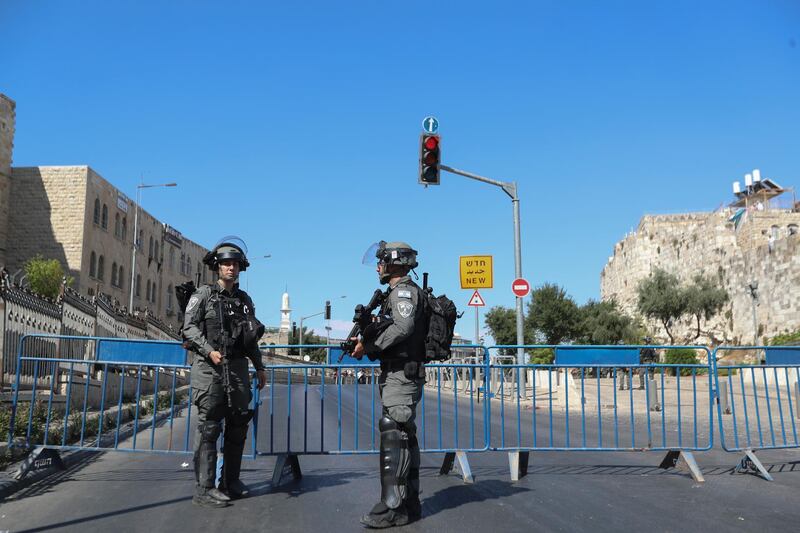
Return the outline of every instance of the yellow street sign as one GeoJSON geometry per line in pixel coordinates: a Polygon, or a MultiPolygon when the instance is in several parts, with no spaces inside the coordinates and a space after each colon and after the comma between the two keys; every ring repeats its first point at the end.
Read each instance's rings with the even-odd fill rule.
{"type": "Polygon", "coordinates": [[[462,289],[486,289],[493,288],[493,267],[492,256],[484,255],[480,256],[460,256],[460,280],[462,289]]]}

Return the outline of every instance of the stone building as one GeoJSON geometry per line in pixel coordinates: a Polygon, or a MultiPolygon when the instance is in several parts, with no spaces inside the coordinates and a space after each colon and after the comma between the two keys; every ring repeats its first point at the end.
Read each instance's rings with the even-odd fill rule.
{"type": "MultiPolygon", "coordinates": [[[[764,184],[776,186],[766,192],[754,187],[750,194],[740,192],[733,203],[714,212],[671,215],[647,215],[642,218],[637,229],[615,245],[614,252],[601,272],[601,300],[615,300],[629,315],[636,315],[637,285],[657,268],[675,274],[685,283],[698,273],[715,276],[730,295],[730,300],[716,317],[701,326],[703,333],[698,342],[710,344],[726,343],[747,344],[800,328],[800,208],[792,191],[783,189],[767,179],[764,184]],[[755,299],[750,288],[751,284],[757,287],[755,299]]],[[[688,337],[694,325],[686,321],[672,326],[676,341],[688,337]]],[[[668,340],[663,327],[656,321],[646,325],[662,341],[668,340]]]]}
{"type": "Polygon", "coordinates": [[[57,166],[11,167],[14,125],[14,103],[0,94],[0,263],[16,281],[21,279],[24,263],[37,254],[59,260],[73,280],[72,288],[82,295],[95,296],[103,295],[116,309],[127,310],[133,290],[133,311],[145,311],[175,328],[179,327],[181,319],[174,293],[175,286],[188,280],[209,282],[213,276],[201,262],[207,249],[181,235],[177,230],[140,208],[138,212],[138,247],[134,270],[132,256],[137,205],[132,200],[88,166],[57,166]]]}

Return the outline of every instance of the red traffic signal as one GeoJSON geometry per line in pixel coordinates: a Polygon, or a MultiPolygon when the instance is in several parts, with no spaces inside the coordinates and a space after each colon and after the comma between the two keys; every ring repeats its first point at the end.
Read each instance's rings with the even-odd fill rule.
{"type": "Polygon", "coordinates": [[[420,140],[419,183],[426,185],[438,185],[440,182],[440,173],[439,166],[441,161],[440,154],[440,136],[433,134],[422,134],[420,140]]]}

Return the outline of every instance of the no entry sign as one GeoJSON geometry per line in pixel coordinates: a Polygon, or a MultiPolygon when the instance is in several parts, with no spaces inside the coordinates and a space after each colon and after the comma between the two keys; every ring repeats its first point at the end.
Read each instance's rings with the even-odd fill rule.
{"type": "Polygon", "coordinates": [[[515,296],[522,298],[526,297],[530,292],[530,285],[526,279],[522,278],[516,278],[512,283],[512,291],[515,296]]]}

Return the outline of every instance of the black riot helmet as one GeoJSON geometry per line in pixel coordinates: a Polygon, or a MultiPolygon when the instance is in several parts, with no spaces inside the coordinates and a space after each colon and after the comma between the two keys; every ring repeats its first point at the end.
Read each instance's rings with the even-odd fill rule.
{"type": "Polygon", "coordinates": [[[246,257],[247,251],[247,246],[241,238],[231,235],[223,238],[207,253],[203,260],[204,264],[208,265],[212,271],[217,271],[220,262],[229,260],[238,261],[240,265],[240,272],[244,272],[250,264],[246,257]]]}
{"type": "Polygon", "coordinates": [[[378,262],[387,265],[405,266],[411,269],[415,268],[419,265],[416,259],[418,252],[405,242],[395,241],[392,242],[380,241],[370,246],[364,256],[363,263],[367,264],[373,261],[372,257],[377,258],[378,262]]]}
{"type": "MultiPolygon", "coordinates": [[[[396,241],[391,242],[380,241],[370,246],[364,256],[363,263],[367,264],[377,258],[378,263],[390,266],[395,266],[404,267],[409,270],[416,268],[418,266],[417,257],[417,251],[413,249],[410,245],[404,242],[396,241]]],[[[381,283],[387,283],[390,278],[391,273],[386,269],[380,279],[381,283]]]]}

